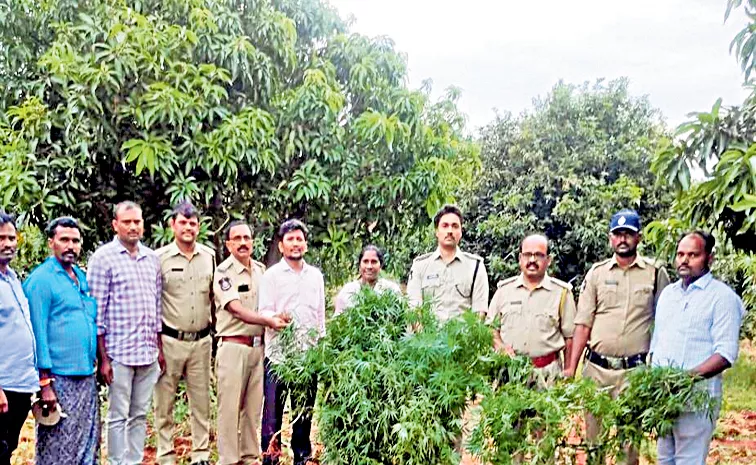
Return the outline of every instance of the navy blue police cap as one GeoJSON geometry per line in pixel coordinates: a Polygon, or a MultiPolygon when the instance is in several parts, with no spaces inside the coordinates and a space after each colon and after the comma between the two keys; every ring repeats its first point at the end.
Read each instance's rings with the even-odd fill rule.
{"type": "Polygon", "coordinates": [[[626,229],[635,232],[639,232],[641,229],[641,221],[638,214],[635,210],[625,209],[614,214],[611,219],[610,232],[622,229],[626,229]]]}

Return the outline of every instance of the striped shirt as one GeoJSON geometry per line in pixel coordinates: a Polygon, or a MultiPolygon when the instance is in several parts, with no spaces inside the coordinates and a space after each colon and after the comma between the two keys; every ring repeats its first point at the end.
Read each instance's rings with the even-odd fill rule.
{"type": "MultiPolygon", "coordinates": [[[[733,366],[738,355],[740,326],[744,312],[743,303],[731,288],[707,273],[684,289],[680,280],[664,289],[657,304],[654,330],[651,344],[652,362],[654,366],[672,366],[688,370],[695,368],[714,354],[719,354],[733,366]]],[[[720,374],[707,380],[709,395],[720,398],[722,394],[722,375],[720,374]]]]}
{"type": "Polygon", "coordinates": [[[158,256],[150,249],[140,243],[137,256],[133,257],[116,237],[112,242],[104,245],[97,250],[89,261],[87,277],[91,295],[97,300],[97,334],[105,336],[105,343],[108,356],[119,363],[129,366],[144,366],[156,361],[158,353],[157,338],[161,328],[161,303],[162,289],[161,266],[158,256]]]}

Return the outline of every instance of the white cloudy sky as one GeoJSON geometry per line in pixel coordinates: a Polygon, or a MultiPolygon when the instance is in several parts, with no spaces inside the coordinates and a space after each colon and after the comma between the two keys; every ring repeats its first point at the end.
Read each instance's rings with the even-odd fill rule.
{"type": "Polygon", "coordinates": [[[719,96],[727,104],[739,104],[745,96],[738,64],[729,53],[729,42],[745,23],[743,14],[733,15],[727,23],[722,23],[727,0],[537,0],[330,0],[344,18],[354,15],[353,31],[372,36],[388,35],[408,58],[410,86],[418,87],[425,78],[433,79],[435,95],[451,84],[464,90],[459,106],[467,115],[471,129],[485,124],[494,117],[494,108],[518,113],[529,107],[534,96],[545,94],[560,79],[573,83],[600,78],[630,77],[632,94],[648,95],[653,105],[661,110],[670,125],[680,124],[688,112],[709,109],[719,96]]]}

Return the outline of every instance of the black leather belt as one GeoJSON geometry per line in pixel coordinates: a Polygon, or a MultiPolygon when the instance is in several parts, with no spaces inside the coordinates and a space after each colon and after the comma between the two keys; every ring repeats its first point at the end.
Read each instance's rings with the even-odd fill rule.
{"type": "Polygon", "coordinates": [[[183,341],[198,341],[209,335],[211,331],[211,326],[208,326],[202,330],[198,332],[190,332],[180,331],[170,327],[163,324],[161,333],[169,337],[183,341]]]}
{"type": "Polygon", "coordinates": [[[586,357],[588,361],[605,369],[614,370],[625,370],[637,367],[637,366],[646,364],[647,357],[648,353],[641,353],[626,357],[620,357],[604,356],[588,348],[586,357]]]}

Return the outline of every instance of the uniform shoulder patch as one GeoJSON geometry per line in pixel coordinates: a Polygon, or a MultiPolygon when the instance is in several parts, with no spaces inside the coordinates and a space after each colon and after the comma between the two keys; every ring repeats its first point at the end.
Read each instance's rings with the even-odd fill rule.
{"type": "Polygon", "coordinates": [[[218,283],[222,291],[226,291],[230,290],[232,286],[231,282],[229,278],[224,276],[219,279],[218,283]]]}
{"type": "Polygon", "coordinates": [[[551,281],[558,286],[565,288],[569,290],[572,290],[573,286],[569,283],[556,278],[551,277],[551,281]]]}
{"type": "Polygon", "coordinates": [[[518,277],[519,276],[513,276],[500,281],[497,284],[497,288],[501,288],[503,286],[511,283],[515,281],[518,277]]]}
{"type": "Polygon", "coordinates": [[[426,259],[430,257],[433,253],[434,252],[427,252],[429,253],[422,254],[414,258],[413,263],[416,262],[418,262],[426,259]]]}
{"type": "Polygon", "coordinates": [[[267,271],[266,270],[266,266],[262,263],[258,261],[254,260],[252,260],[253,265],[257,266],[263,272],[267,271]]]}
{"type": "Polygon", "coordinates": [[[466,252],[463,251],[462,254],[466,256],[468,258],[479,261],[483,262],[483,258],[480,256],[472,253],[466,252]]]}
{"type": "Polygon", "coordinates": [[[656,268],[661,268],[665,266],[664,262],[660,260],[654,259],[656,258],[646,257],[642,257],[643,260],[648,264],[656,268]]]}

